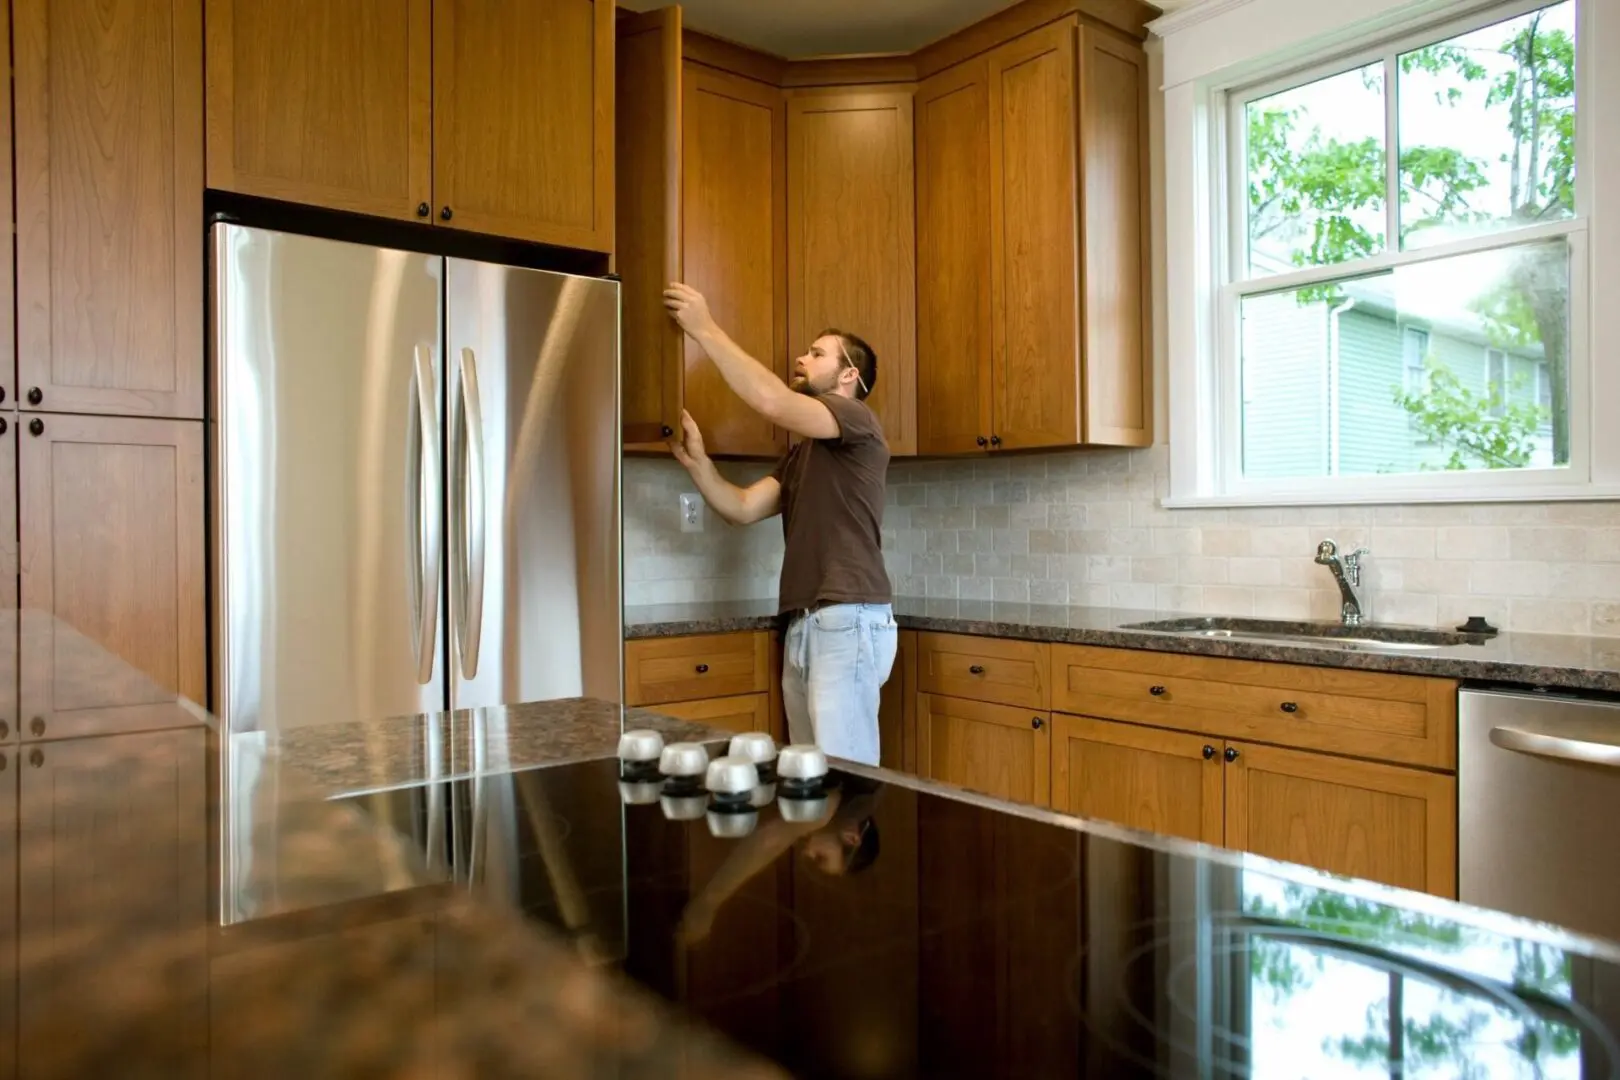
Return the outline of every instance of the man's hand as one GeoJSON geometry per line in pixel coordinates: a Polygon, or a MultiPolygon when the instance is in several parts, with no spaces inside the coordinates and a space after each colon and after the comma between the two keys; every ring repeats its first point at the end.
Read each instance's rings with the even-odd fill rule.
{"type": "Polygon", "coordinates": [[[684,331],[695,338],[714,328],[715,324],[706,300],[700,292],[682,283],[672,283],[664,292],[665,307],[684,331]]]}
{"type": "Polygon", "coordinates": [[[672,438],[667,444],[676,460],[690,471],[708,461],[701,433],[693,418],[683,409],[681,419],[681,430],[678,438],[672,438]]]}

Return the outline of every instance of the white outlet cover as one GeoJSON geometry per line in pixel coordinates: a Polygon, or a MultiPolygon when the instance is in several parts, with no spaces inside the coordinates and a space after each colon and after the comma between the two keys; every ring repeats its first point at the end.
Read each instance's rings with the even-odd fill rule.
{"type": "Polygon", "coordinates": [[[684,493],[679,496],[681,531],[686,532],[702,532],[704,528],[704,518],[705,504],[700,494],[694,493],[684,493]]]}

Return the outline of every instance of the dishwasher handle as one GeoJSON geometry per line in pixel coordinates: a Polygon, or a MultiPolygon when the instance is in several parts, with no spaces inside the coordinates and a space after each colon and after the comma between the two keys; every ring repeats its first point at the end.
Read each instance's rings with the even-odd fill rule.
{"type": "Polygon", "coordinates": [[[1502,749],[1545,758],[1620,769],[1620,743],[1601,738],[1593,740],[1590,725],[1562,724],[1556,721],[1542,721],[1533,725],[1494,725],[1489,732],[1489,742],[1502,749]]]}

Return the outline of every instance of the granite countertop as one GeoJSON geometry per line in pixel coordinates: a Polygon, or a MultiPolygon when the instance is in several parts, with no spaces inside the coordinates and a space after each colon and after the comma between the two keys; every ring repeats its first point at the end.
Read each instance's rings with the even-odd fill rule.
{"type": "MultiPolygon", "coordinates": [[[[1620,693],[1620,638],[1504,633],[1467,644],[1420,652],[1357,651],[1308,643],[1265,642],[1212,638],[1130,629],[1137,624],[1198,616],[1124,609],[997,602],[900,598],[895,601],[896,618],[902,628],[993,637],[1293,663],[1492,682],[1620,693]]],[[[625,638],[633,639],[771,629],[779,624],[775,601],[733,601],[632,607],[625,611],[625,638]]]]}

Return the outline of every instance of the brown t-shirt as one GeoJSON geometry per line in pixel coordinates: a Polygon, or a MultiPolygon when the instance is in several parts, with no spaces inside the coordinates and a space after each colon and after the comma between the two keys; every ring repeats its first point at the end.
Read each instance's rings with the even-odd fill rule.
{"type": "Polygon", "coordinates": [[[863,403],[834,393],[816,396],[833,413],[841,432],[833,439],[803,439],[786,453],[773,474],[781,484],[781,509],[786,549],[779,584],[779,610],[785,612],[830,603],[891,603],[891,587],[881,554],[881,531],[886,471],[891,456],[877,416],[863,403]]]}

